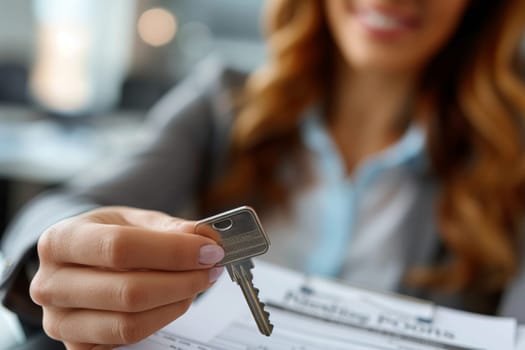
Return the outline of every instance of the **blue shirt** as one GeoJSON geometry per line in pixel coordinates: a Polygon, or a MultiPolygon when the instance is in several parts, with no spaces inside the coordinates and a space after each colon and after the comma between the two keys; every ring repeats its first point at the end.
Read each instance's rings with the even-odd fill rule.
{"type": "Polygon", "coordinates": [[[316,180],[313,188],[304,188],[292,201],[292,215],[288,219],[271,216],[264,221],[268,232],[273,232],[271,253],[267,259],[312,274],[343,278],[357,284],[383,289],[392,289],[402,273],[399,255],[403,249],[396,249],[395,242],[400,220],[410,208],[415,190],[409,173],[426,165],[425,142],[423,131],[416,126],[409,128],[400,140],[386,149],[376,154],[357,166],[354,174],[347,174],[343,159],[321,119],[314,116],[305,120],[301,129],[302,139],[310,156],[311,164],[316,180]],[[374,280],[374,273],[381,273],[380,283],[374,280]]]}

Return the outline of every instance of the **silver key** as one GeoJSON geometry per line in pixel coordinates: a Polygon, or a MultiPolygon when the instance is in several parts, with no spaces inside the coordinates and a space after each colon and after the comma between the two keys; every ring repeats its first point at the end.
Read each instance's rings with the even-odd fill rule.
{"type": "Polygon", "coordinates": [[[261,333],[267,336],[271,334],[273,327],[269,320],[269,313],[263,309],[265,305],[258,298],[259,290],[253,286],[253,276],[251,270],[255,267],[251,258],[266,253],[269,248],[270,243],[253,208],[243,206],[200,221],[197,225],[197,233],[209,236],[221,243],[225,251],[225,256],[216,266],[226,266],[231,279],[240,286],[252,314],[261,333]]]}

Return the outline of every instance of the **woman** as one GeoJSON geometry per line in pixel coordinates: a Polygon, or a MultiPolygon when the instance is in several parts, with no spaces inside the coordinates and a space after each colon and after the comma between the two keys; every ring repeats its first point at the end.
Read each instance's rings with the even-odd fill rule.
{"type": "MultiPolygon", "coordinates": [[[[478,1],[284,0],[269,2],[267,17],[269,62],[246,80],[228,71],[202,69],[158,104],[151,117],[159,122],[157,136],[143,153],[120,167],[118,174],[91,185],[72,186],[62,193],[47,194],[28,207],[13,226],[8,235],[30,249],[47,226],[38,243],[40,266],[31,283],[31,298],[43,308],[43,327],[51,337],[64,341],[69,349],[87,349],[139,341],[184,313],[195,295],[212,285],[222,270],[213,266],[225,254],[215,241],[194,234],[194,222],[161,213],[198,218],[238,204],[250,204],[258,210],[273,243],[267,259],[301,270],[340,277],[370,287],[399,291],[463,309],[513,316],[525,322],[525,273],[518,268],[525,249],[521,247],[520,225],[524,209],[522,119],[525,114],[525,90],[518,78],[517,53],[525,19],[525,1],[487,2],[478,1]],[[228,117],[236,115],[232,126],[228,117]]],[[[8,275],[15,276],[24,259],[12,258],[16,263],[8,275]]]]}

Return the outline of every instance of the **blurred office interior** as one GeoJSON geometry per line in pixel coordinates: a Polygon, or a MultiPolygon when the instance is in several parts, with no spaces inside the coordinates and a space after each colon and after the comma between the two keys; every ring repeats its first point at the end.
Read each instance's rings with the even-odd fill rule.
{"type": "Polygon", "coordinates": [[[264,49],[261,43],[259,14],[262,0],[0,0],[0,228],[2,232],[12,216],[24,202],[41,191],[61,184],[85,169],[111,167],[112,160],[132,151],[146,136],[141,124],[147,111],[160,96],[180,81],[196,63],[208,56],[215,55],[230,65],[242,70],[251,70],[264,59],[264,49]]]}
{"type": "MultiPolygon", "coordinates": [[[[148,136],[143,122],[149,108],[169,89],[175,86],[201,60],[213,55],[237,69],[250,71],[264,59],[264,49],[261,42],[259,14],[262,0],[0,0],[0,237],[17,211],[30,199],[44,190],[60,186],[80,173],[89,173],[95,176],[114,167],[117,159],[133,152],[148,136]]],[[[14,316],[0,306],[0,350],[24,341],[24,336],[14,316]]],[[[0,268],[4,264],[0,253],[0,268]]]]}
{"type": "MultiPolygon", "coordinates": [[[[14,215],[26,201],[44,190],[58,186],[89,169],[90,173],[102,172],[113,167],[117,159],[135,151],[148,137],[143,121],[150,107],[169,89],[175,86],[199,62],[212,54],[238,70],[251,71],[264,60],[265,52],[261,38],[260,14],[263,0],[0,0],[0,236],[14,215]]],[[[8,343],[21,342],[23,337],[12,319],[6,319],[0,305],[0,349],[6,348],[8,343]]]]}

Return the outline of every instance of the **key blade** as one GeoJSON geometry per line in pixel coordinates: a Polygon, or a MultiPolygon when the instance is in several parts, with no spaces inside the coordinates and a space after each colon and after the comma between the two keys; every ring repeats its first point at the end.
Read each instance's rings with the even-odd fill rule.
{"type": "Polygon", "coordinates": [[[243,267],[242,272],[239,268],[233,267],[238,264],[230,264],[226,265],[226,268],[230,277],[233,282],[235,282],[239,283],[239,280],[243,278],[243,276],[251,281],[253,280],[253,275],[250,270],[254,268],[254,266],[253,262],[250,258],[242,262],[243,267]]]}
{"type": "Polygon", "coordinates": [[[250,309],[255,319],[260,332],[266,336],[270,336],[273,329],[273,325],[269,321],[269,313],[264,310],[264,303],[258,302],[258,291],[255,287],[254,289],[252,284],[248,283],[243,279],[241,279],[239,284],[248,303],[250,309]]]}
{"type": "Polygon", "coordinates": [[[265,305],[264,303],[260,302],[258,294],[259,294],[259,290],[255,288],[252,282],[252,275],[250,269],[254,266],[251,261],[247,260],[248,266],[244,266],[244,264],[236,264],[228,266],[228,267],[232,266],[232,272],[244,295],[252,314],[261,333],[267,336],[271,335],[273,327],[269,320],[269,313],[264,309],[265,305]]]}

